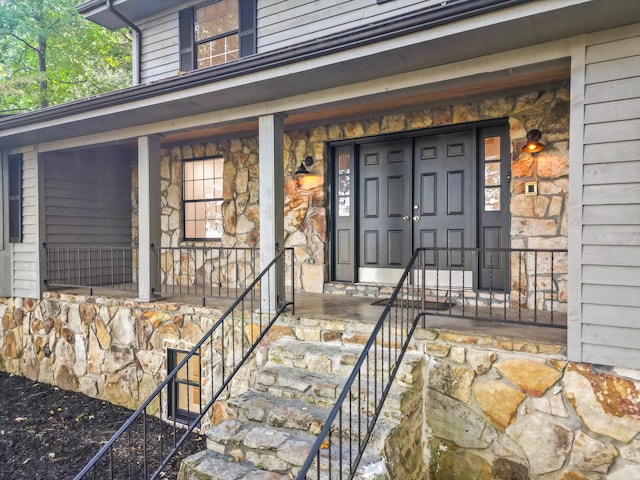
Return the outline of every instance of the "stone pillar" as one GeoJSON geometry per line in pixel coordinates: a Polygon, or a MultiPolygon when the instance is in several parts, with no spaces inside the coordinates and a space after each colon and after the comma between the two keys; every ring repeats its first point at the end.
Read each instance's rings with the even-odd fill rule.
{"type": "Polygon", "coordinates": [[[160,139],[156,137],[145,136],[138,138],[138,190],[139,242],[138,267],[139,301],[150,301],[153,297],[155,292],[159,292],[158,250],[152,250],[151,245],[159,249],[161,244],[161,202],[160,153],[160,139]]]}
{"type": "MultiPolygon", "coordinates": [[[[262,271],[275,256],[277,248],[284,246],[284,131],[282,115],[267,115],[259,118],[259,128],[260,210],[260,267],[262,271]]],[[[267,288],[267,282],[263,280],[262,284],[261,303],[263,310],[268,310],[284,301],[284,272],[280,271],[276,276],[271,278],[270,288],[267,288]]]]}

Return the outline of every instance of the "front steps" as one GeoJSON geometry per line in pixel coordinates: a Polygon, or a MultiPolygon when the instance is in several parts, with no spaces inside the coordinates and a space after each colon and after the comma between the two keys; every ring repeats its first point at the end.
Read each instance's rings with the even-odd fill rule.
{"type": "MultiPolygon", "coordinates": [[[[331,340],[326,342],[301,340],[294,335],[281,338],[270,344],[257,359],[258,366],[250,373],[249,390],[238,396],[216,404],[216,425],[207,432],[207,450],[184,459],[178,480],[282,480],[296,477],[327,417],[360,355],[363,346],[344,342],[341,334],[325,336],[331,340]]],[[[413,421],[406,412],[419,411],[421,382],[419,358],[408,353],[400,368],[362,460],[356,478],[367,479],[394,478],[388,471],[384,451],[387,438],[402,427],[402,421],[413,421]]],[[[382,377],[388,380],[388,367],[386,358],[378,360],[378,367],[371,370],[370,382],[363,384],[361,393],[352,388],[353,405],[359,405],[362,415],[358,416],[352,405],[351,418],[347,407],[342,419],[342,435],[334,431],[330,442],[322,452],[324,460],[332,451],[331,478],[340,478],[339,471],[347,472],[346,467],[337,461],[339,450],[347,458],[355,456],[357,447],[353,444],[349,452],[349,432],[353,432],[355,438],[364,432],[373,412],[374,388],[380,396],[382,377]]],[[[341,325],[332,319],[336,332],[343,332],[364,327],[341,325]]],[[[320,478],[329,478],[328,466],[322,465],[320,478]]],[[[318,475],[314,469],[307,477],[314,480],[318,475]]],[[[291,324],[291,331],[296,332],[296,325],[291,324]]]]}

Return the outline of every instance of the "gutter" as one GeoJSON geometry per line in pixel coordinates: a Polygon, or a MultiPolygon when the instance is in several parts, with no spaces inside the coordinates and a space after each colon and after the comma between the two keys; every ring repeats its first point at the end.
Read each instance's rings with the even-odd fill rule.
{"type": "Polygon", "coordinates": [[[106,5],[107,9],[127,25],[135,32],[135,48],[132,60],[134,61],[133,78],[133,85],[139,85],[141,78],[141,59],[142,35],[141,31],[133,22],[117,11],[113,5],[113,0],[106,0],[106,5]]]}
{"type": "Polygon", "coordinates": [[[460,0],[439,8],[419,11],[403,17],[372,24],[350,31],[296,45],[283,49],[249,56],[234,62],[216,67],[185,73],[177,77],[165,79],[148,84],[138,84],[128,88],[85,99],[78,100],[15,116],[7,121],[0,120],[0,130],[18,127],[34,123],[55,120],[69,115],[85,113],[100,108],[106,108],[212,83],[216,81],[237,77],[331,54],[378,42],[495,11],[531,2],[533,0],[460,0]]]}

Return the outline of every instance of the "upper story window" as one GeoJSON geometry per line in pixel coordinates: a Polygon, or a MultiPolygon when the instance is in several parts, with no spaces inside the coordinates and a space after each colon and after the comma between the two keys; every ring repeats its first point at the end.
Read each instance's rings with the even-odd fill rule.
{"type": "Polygon", "coordinates": [[[239,59],[238,10],[238,0],[220,0],[213,3],[195,9],[195,15],[194,30],[196,46],[196,60],[197,68],[203,68],[239,59]]]}
{"type": "Polygon", "coordinates": [[[218,0],[198,6],[185,9],[180,12],[180,67],[182,71],[189,71],[218,65],[234,61],[241,57],[256,53],[256,0],[218,0]]]}

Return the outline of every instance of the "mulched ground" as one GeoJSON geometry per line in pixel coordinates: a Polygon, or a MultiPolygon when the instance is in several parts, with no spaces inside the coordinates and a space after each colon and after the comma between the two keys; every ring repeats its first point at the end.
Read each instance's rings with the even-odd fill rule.
{"type": "MultiPolygon", "coordinates": [[[[10,375],[0,372],[0,479],[63,479],[74,478],[131,414],[130,410],[78,393],[65,391],[53,386],[31,381],[23,377],[10,375]]],[[[157,446],[160,435],[167,432],[166,425],[154,420],[146,427],[147,445],[157,446]]],[[[205,442],[202,436],[194,435],[186,441],[181,453],[194,453],[205,448],[205,442]]],[[[177,458],[169,464],[161,474],[161,478],[176,478],[180,462],[177,458]]],[[[113,478],[143,478],[130,462],[128,468],[135,473],[116,473],[113,478]]],[[[129,450],[117,449],[113,452],[116,459],[134,459],[129,450]]],[[[144,437],[134,439],[143,441],[144,437]]]]}

